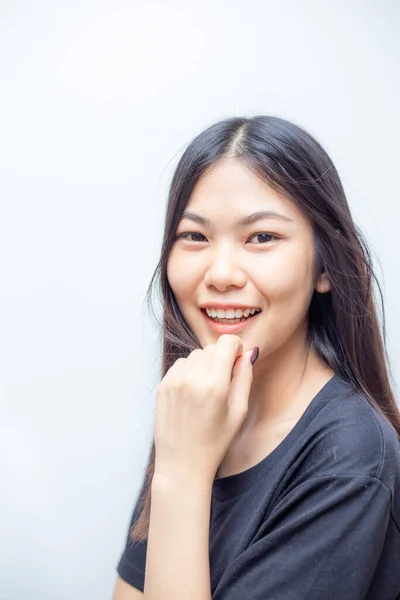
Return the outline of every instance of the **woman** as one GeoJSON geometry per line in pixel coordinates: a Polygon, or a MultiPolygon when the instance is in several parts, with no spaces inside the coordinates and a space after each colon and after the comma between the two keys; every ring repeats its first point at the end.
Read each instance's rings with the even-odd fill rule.
{"type": "Polygon", "coordinates": [[[353,221],[337,171],[324,150],[306,131],[287,121],[267,116],[226,119],[211,126],[192,141],[181,158],[171,183],[161,258],[149,291],[159,275],[163,302],[163,377],[157,392],[155,434],[146,475],[134,511],[125,550],[119,563],[115,600],[144,597],[148,600],[238,600],[345,599],[394,600],[400,592],[400,416],[389,381],[388,362],[373,297],[373,271],[368,249],[353,221]]]}

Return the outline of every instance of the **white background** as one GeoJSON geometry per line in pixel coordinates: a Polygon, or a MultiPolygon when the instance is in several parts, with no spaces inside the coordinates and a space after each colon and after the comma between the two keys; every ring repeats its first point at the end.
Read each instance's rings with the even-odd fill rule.
{"type": "Polygon", "coordinates": [[[4,0],[0,2],[0,370],[1,420],[0,445],[0,600],[111,600],[118,563],[151,441],[155,392],[159,375],[158,337],[142,302],[159,254],[167,190],[173,171],[188,141],[216,120],[229,116],[268,113],[293,120],[316,136],[334,160],[343,181],[354,218],[370,241],[386,304],[389,355],[395,379],[400,382],[399,251],[399,119],[400,5],[396,0],[272,1],[264,0],[140,1],[49,1],[4,0]]]}

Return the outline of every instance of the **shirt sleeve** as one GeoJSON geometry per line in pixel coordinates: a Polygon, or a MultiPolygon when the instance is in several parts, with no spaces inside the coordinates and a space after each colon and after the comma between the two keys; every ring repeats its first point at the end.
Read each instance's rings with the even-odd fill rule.
{"type": "Polygon", "coordinates": [[[141,504],[144,490],[144,485],[140,491],[133,513],[126,538],[126,545],[118,564],[117,571],[120,577],[128,583],[144,593],[145,572],[147,545],[147,540],[133,543],[129,538],[129,533],[132,526],[139,516],[141,508],[141,504]]]}
{"type": "Polygon", "coordinates": [[[319,476],[302,482],[284,495],[277,503],[262,525],[250,546],[235,559],[224,572],[213,593],[212,600],[267,600],[336,600],[340,598],[350,598],[354,600],[365,600],[376,567],[383,547],[390,516],[391,492],[379,479],[368,476],[319,476]]]}

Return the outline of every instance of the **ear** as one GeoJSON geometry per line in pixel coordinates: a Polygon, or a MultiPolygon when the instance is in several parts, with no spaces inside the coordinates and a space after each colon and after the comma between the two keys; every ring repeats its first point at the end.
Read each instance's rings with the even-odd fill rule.
{"type": "Polygon", "coordinates": [[[329,280],[325,271],[319,276],[319,278],[317,283],[315,286],[316,291],[320,293],[324,293],[329,292],[331,288],[329,280]]]}

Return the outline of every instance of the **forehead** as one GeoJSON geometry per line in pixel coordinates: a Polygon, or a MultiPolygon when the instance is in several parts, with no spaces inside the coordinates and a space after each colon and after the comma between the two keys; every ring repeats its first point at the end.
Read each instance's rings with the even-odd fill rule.
{"type": "Polygon", "coordinates": [[[211,214],[226,216],[234,212],[236,216],[244,216],[250,212],[258,210],[267,210],[276,211],[288,217],[296,222],[301,222],[305,219],[298,207],[294,203],[274,189],[265,181],[257,175],[241,161],[232,159],[218,162],[211,167],[199,180],[196,184],[185,209],[208,214],[211,219],[211,214]]]}

